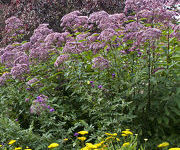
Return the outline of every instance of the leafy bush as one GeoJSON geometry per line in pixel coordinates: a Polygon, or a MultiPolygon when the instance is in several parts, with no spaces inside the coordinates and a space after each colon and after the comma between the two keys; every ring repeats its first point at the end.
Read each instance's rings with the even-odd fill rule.
{"type": "MultiPolygon", "coordinates": [[[[53,142],[63,143],[65,138],[71,139],[67,143],[59,148],[72,149],[77,146],[76,138],[73,134],[81,130],[85,130],[91,133],[88,137],[88,142],[95,143],[97,137],[101,137],[102,133],[107,131],[120,133],[123,128],[129,127],[138,133],[142,144],[144,138],[148,138],[147,149],[154,147],[162,141],[168,141],[173,146],[178,146],[180,140],[178,136],[179,112],[179,55],[179,36],[178,32],[179,26],[174,17],[177,13],[167,10],[162,2],[154,0],[151,6],[153,10],[149,9],[147,14],[141,13],[147,8],[145,4],[140,8],[132,3],[126,1],[125,11],[129,9],[134,9],[134,16],[127,16],[123,13],[110,15],[104,11],[95,12],[85,17],[80,11],[74,11],[66,15],[61,19],[64,32],[60,33],[48,28],[48,24],[40,24],[34,32],[28,41],[16,42],[0,49],[1,63],[0,71],[2,75],[0,78],[1,91],[0,92],[0,105],[1,111],[0,123],[2,124],[0,137],[2,142],[8,141],[12,139],[20,139],[18,145],[29,146],[33,149],[43,149],[53,142]]],[[[132,149],[140,146],[136,142],[132,149]]]]}

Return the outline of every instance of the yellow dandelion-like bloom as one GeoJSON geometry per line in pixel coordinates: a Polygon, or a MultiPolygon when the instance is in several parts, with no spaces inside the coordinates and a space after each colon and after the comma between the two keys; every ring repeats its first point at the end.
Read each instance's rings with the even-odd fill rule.
{"type": "Polygon", "coordinates": [[[87,84],[90,84],[90,81],[87,81],[87,84]]]}
{"type": "Polygon", "coordinates": [[[113,136],[110,136],[106,138],[105,141],[106,141],[113,138],[113,136]]]}
{"type": "Polygon", "coordinates": [[[22,150],[22,147],[18,147],[13,150],[22,150]]]}
{"type": "Polygon", "coordinates": [[[101,141],[100,143],[94,144],[95,145],[98,147],[102,146],[103,143],[104,145],[105,141],[101,141]]]}
{"type": "Polygon", "coordinates": [[[129,136],[125,134],[120,134],[125,137],[125,136],[129,136]]]}
{"type": "Polygon", "coordinates": [[[156,147],[160,148],[169,146],[169,143],[168,142],[164,142],[160,144],[156,147]]]}
{"type": "Polygon", "coordinates": [[[68,141],[68,138],[65,138],[64,141],[68,141]]]}
{"type": "Polygon", "coordinates": [[[84,141],[86,140],[86,137],[78,137],[79,140],[84,141]]]}
{"type": "Polygon", "coordinates": [[[122,134],[130,135],[134,134],[130,131],[122,131],[122,134]]]}
{"type": "Polygon", "coordinates": [[[117,136],[117,133],[112,133],[114,134],[109,133],[105,133],[106,135],[111,136],[117,136]]]}
{"type": "Polygon", "coordinates": [[[1,145],[0,145],[1,148],[3,146],[1,145]]]}
{"type": "Polygon", "coordinates": [[[33,150],[31,149],[30,149],[27,145],[25,150],[33,150]]]}
{"type": "Polygon", "coordinates": [[[115,139],[118,141],[120,141],[120,139],[118,138],[115,139]]]}
{"type": "Polygon", "coordinates": [[[88,131],[79,131],[78,133],[82,135],[88,134],[88,131]]]}
{"type": "Polygon", "coordinates": [[[125,143],[121,146],[125,147],[130,145],[130,143],[128,142],[125,143]]]}
{"type": "Polygon", "coordinates": [[[49,145],[48,148],[55,148],[59,146],[59,144],[57,143],[53,143],[49,145]]]}
{"type": "Polygon", "coordinates": [[[91,149],[98,148],[97,145],[95,145],[91,143],[86,143],[86,147],[90,148],[91,149]]]}
{"type": "Polygon", "coordinates": [[[16,140],[12,140],[7,144],[11,145],[16,142],[16,140]]]}
{"type": "Polygon", "coordinates": [[[180,148],[169,148],[171,149],[167,149],[170,150],[180,150],[180,148]]]}
{"type": "Polygon", "coordinates": [[[82,150],[92,150],[90,148],[86,147],[82,148],[80,149],[82,150]]]}

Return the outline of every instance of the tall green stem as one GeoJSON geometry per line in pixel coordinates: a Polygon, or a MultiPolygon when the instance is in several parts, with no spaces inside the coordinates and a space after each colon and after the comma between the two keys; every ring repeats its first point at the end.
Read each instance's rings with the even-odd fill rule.
{"type": "Polygon", "coordinates": [[[169,60],[169,55],[170,43],[169,39],[170,37],[169,28],[169,24],[168,26],[168,33],[167,38],[168,42],[167,49],[167,69],[169,68],[169,64],[168,66],[169,60]]]}
{"type": "Polygon", "coordinates": [[[151,80],[150,82],[151,78],[151,56],[150,47],[150,43],[149,45],[149,50],[147,50],[148,60],[148,99],[147,106],[147,110],[150,111],[151,103],[151,94],[150,96],[151,92],[150,89],[151,91],[151,80]]]}

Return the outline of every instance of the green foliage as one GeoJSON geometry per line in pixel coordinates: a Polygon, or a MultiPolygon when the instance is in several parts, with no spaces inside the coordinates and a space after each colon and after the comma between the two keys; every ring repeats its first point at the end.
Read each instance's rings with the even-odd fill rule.
{"type": "MultiPolygon", "coordinates": [[[[129,51],[126,55],[119,52],[126,51],[131,48],[133,41],[128,41],[122,45],[116,47],[114,46],[117,36],[114,36],[111,42],[108,42],[106,47],[96,54],[91,51],[86,51],[79,54],[71,54],[70,59],[57,68],[54,67],[54,63],[59,55],[52,53],[49,59],[45,63],[38,60],[34,60],[37,64],[30,65],[31,73],[28,74],[26,80],[19,80],[9,79],[7,83],[1,87],[0,94],[0,108],[1,112],[0,123],[0,138],[2,142],[6,142],[12,139],[18,139],[18,145],[29,146],[34,149],[39,150],[45,149],[50,143],[55,142],[63,144],[63,138],[71,139],[59,148],[72,149],[78,146],[77,139],[72,135],[80,130],[86,130],[91,133],[88,138],[88,142],[94,142],[98,136],[107,131],[111,131],[120,132],[122,128],[129,127],[139,133],[141,143],[144,138],[148,138],[147,149],[154,147],[162,141],[168,141],[174,146],[180,146],[179,130],[180,103],[179,72],[179,43],[175,38],[167,39],[167,30],[164,30],[162,38],[152,42],[148,41],[139,47],[142,51],[142,55],[139,56],[137,51],[129,51]],[[48,96],[48,105],[52,106],[56,111],[50,112],[44,111],[39,115],[30,113],[30,108],[35,98],[41,94],[48,96]],[[110,64],[109,68],[102,70],[93,68],[92,60],[96,57],[103,57],[109,60],[110,64]],[[27,81],[36,77],[39,81],[31,85],[28,91],[27,81]],[[110,50],[106,51],[107,46],[110,46],[110,50]],[[25,101],[26,97],[31,100],[25,101]]],[[[127,149],[135,150],[140,147],[136,142],[127,149]]],[[[8,70],[2,65],[0,71],[2,73],[8,70]]],[[[57,49],[62,52],[62,47],[57,49]]],[[[79,31],[76,35],[82,34],[79,31]]],[[[120,36],[121,41],[123,36],[120,36]]],[[[126,148],[121,149],[126,150],[126,148]]]]}

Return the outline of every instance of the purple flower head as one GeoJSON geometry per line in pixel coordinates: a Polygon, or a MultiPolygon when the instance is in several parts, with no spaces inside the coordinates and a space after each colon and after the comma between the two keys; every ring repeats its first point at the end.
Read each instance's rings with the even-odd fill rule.
{"type": "Polygon", "coordinates": [[[106,51],[109,52],[110,48],[107,48],[106,51]]]}
{"type": "Polygon", "coordinates": [[[90,81],[91,84],[95,82],[94,81],[90,81]]]}
{"type": "Polygon", "coordinates": [[[93,84],[90,86],[94,88],[96,86],[93,84]]]}
{"type": "Polygon", "coordinates": [[[118,44],[114,45],[117,47],[120,45],[118,44]]]}
{"type": "Polygon", "coordinates": [[[138,52],[138,55],[141,56],[142,54],[142,52],[138,52]]]}
{"type": "Polygon", "coordinates": [[[125,54],[127,54],[126,51],[122,50],[121,52],[120,50],[120,53],[125,54]]]}
{"type": "Polygon", "coordinates": [[[43,111],[47,110],[48,105],[47,107],[47,101],[48,97],[44,95],[39,95],[33,102],[30,108],[30,112],[36,114],[40,115],[43,111]]]}
{"type": "Polygon", "coordinates": [[[40,100],[42,98],[39,96],[37,96],[37,100],[40,100]]]}
{"type": "Polygon", "coordinates": [[[51,107],[50,112],[54,112],[55,110],[56,109],[52,108],[51,107]]]}
{"type": "Polygon", "coordinates": [[[47,108],[50,109],[52,108],[48,105],[47,108]]]}
{"type": "Polygon", "coordinates": [[[101,88],[104,86],[100,85],[97,87],[101,89],[101,88]]]}
{"type": "Polygon", "coordinates": [[[15,119],[15,121],[18,121],[18,119],[15,119]]]}
{"type": "Polygon", "coordinates": [[[27,89],[26,87],[26,90],[30,90],[29,86],[27,89]]]}
{"type": "Polygon", "coordinates": [[[31,99],[27,98],[26,97],[25,102],[27,102],[31,99]]]}
{"type": "Polygon", "coordinates": [[[115,77],[115,73],[114,74],[113,72],[112,77],[115,77]]]}
{"type": "Polygon", "coordinates": [[[80,134],[78,133],[74,133],[74,137],[75,135],[76,137],[80,134]]]}

